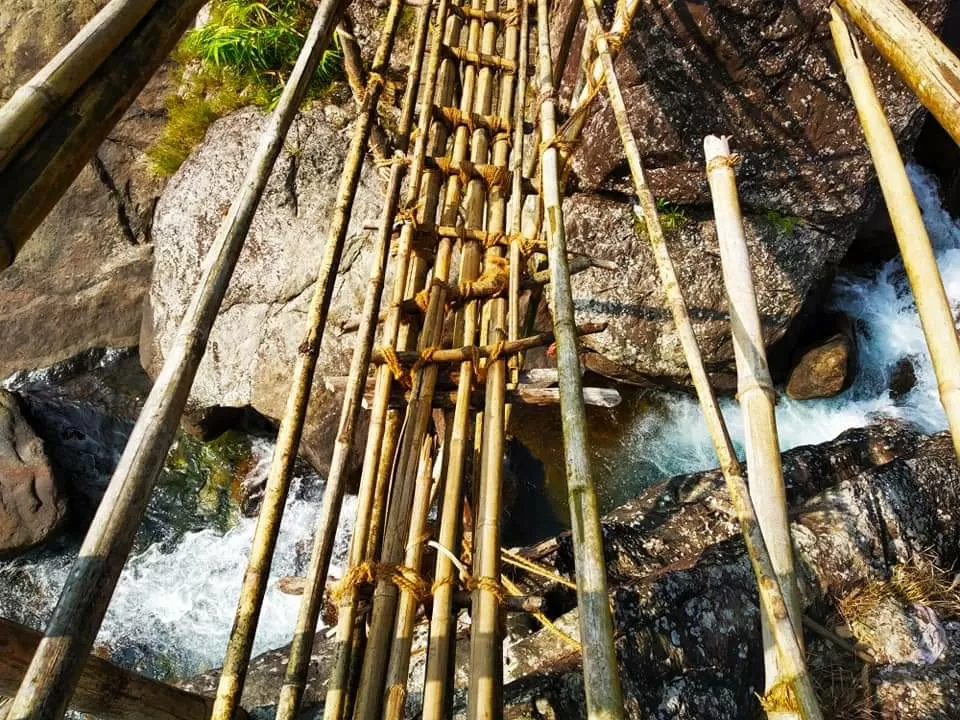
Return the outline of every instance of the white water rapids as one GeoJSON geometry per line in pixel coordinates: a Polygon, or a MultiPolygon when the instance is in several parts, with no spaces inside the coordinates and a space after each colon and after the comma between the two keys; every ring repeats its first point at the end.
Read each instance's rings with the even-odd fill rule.
{"type": "MultiPolygon", "coordinates": [[[[211,529],[188,533],[173,544],[154,545],[129,560],[97,641],[121,661],[148,673],[185,675],[221,665],[256,520],[244,518],[226,533],[211,529]]],[[[881,415],[907,419],[929,433],[946,427],[934,379],[910,293],[899,260],[887,263],[871,277],[841,276],[834,285],[833,304],[852,318],[857,326],[859,368],[855,385],[840,396],[829,400],[798,402],[783,398],[776,409],[783,449],[829,440],[848,428],[862,426],[881,415]],[[897,401],[888,392],[890,372],[904,356],[913,358],[918,384],[897,401]]],[[[715,466],[715,460],[696,402],[688,396],[670,394],[662,411],[638,417],[625,429],[616,461],[617,477],[610,480],[640,486],[647,481],[715,466]]],[[[273,578],[302,571],[317,510],[317,501],[291,499],[287,506],[254,653],[289,643],[300,599],[282,594],[274,587],[273,578]]],[[[0,615],[40,626],[48,617],[75,553],[48,553],[32,559],[0,563],[0,615]]],[[[934,180],[919,169],[910,170],[938,256],[947,292],[953,302],[960,300],[960,225],[942,210],[934,180]]],[[[727,399],[722,406],[735,442],[742,445],[742,424],[737,404],[727,399]]],[[[355,499],[347,496],[335,563],[342,561],[347,527],[355,512],[355,499]]],[[[254,449],[260,462],[259,473],[265,473],[273,446],[259,442],[254,449]]]]}

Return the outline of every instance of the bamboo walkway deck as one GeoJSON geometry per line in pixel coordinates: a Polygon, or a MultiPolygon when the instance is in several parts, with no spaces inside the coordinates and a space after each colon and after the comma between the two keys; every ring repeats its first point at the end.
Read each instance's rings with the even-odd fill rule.
{"type": "MultiPolygon", "coordinates": [[[[404,3],[392,0],[368,76],[361,79],[357,49],[349,45],[359,108],[283,418],[214,703],[87,659],[184,409],[196,370],[264,188],[315,68],[349,2],[321,0],[303,50],[207,258],[194,297],[119,463],[42,640],[15,626],[0,626],[0,645],[15,649],[15,662],[0,660],[4,688],[23,675],[8,715],[11,720],[59,719],[69,706],[111,716],[237,719],[250,655],[362,165],[371,154],[389,179],[372,249],[374,258],[348,378],[335,379],[345,398],[276,717],[291,720],[299,716],[343,498],[347,458],[360,442],[365,453],[346,574],[332,593],[337,606],[336,657],[323,705],[325,720],[402,718],[410,693],[422,693],[422,718],[436,720],[451,716],[459,602],[470,597],[469,718],[503,716],[503,618],[505,612],[531,612],[548,626],[550,621],[502,575],[500,533],[504,445],[513,403],[559,400],[562,410],[587,711],[590,718],[622,718],[623,711],[600,527],[590,470],[584,400],[608,402],[608,394],[582,386],[577,338],[603,328],[575,326],[570,273],[611,263],[567,252],[562,205],[570,158],[597,95],[609,97],[671,312],[751,559],[763,608],[768,710],[779,717],[821,718],[805,663],[770,384],[743,232],[731,154],[726,139],[706,138],[705,149],[731,314],[753,482],[748,489],[706,373],[613,68],[641,0],[620,0],[609,33],[602,25],[597,0],[585,0],[559,26],[560,46],[551,49],[548,0],[432,0],[419,3],[399,124],[389,139],[376,124],[404,3]],[[554,66],[564,67],[582,8],[588,28],[568,117],[559,124],[554,66]],[[524,352],[556,342],[559,388],[551,395],[523,388],[524,352]],[[417,613],[430,600],[425,686],[407,686],[417,613]],[[548,283],[555,331],[533,335],[533,320],[548,283]],[[365,400],[371,415],[367,437],[357,437],[358,418],[365,400]],[[110,677],[135,701],[110,696],[110,677]]],[[[170,0],[114,0],[0,112],[0,268],[6,267],[203,4],[170,0]]],[[[960,348],[919,213],[855,39],[835,6],[832,28],[901,241],[956,442],[960,442],[960,348]]],[[[897,0],[838,2],[878,45],[945,126],[957,129],[957,87],[928,81],[944,68],[960,67],[897,0]],[[910,40],[924,62],[910,69],[902,51],[910,40]]]]}

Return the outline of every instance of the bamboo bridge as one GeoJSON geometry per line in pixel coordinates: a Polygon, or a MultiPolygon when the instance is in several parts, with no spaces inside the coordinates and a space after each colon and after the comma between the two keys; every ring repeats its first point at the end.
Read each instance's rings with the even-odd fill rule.
{"type": "MultiPolygon", "coordinates": [[[[523,391],[524,352],[556,343],[586,700],[589,718],[624,716],[598,511],[590,469],[578,337],[601,328],[575,326],[570,274],[604,261],[567,251],[562,201],[573,152],[597,96],[604,91],[610,100],[673,319],[756,574],[763,617],[768,712],[773,716],[822,718],[805,661],[774,414],[774,392],[765,357],[735,182],[736,156],[723,138],[705,138],[705,169],[712,189],[740,383],[739,398],[748,422],[747,459],[754,472],[748,489],[707,376],[612,64],[641,0],[620,0],[609,29],[602,22],[598,0],[586,0],[558,23],[560,47],[551,47],[551,11],[546,0],[425,0],[419,4],[399,125],[387,139],[376,123],[404,2],[392,0],[369,71],[352,69],[360,105],[276,447],[216,697],[209,700],[123,671],[89,654],[185,406],[193,378],[267,180],[317,64],[349,2],[321,0],[298,60],[206,260],[177,338],[151,391],[42,638],[8,622],[0,623],[0,692],[13,695],[9,720],[59,719],[69,707],[105,717],[233,718],[243,716],[240,700],[362,164],[372,143],[388,181],[373,246],[373,267],[359,321],[337,436],[276,717],[289,720],[299,715],[344,492],[347,459],[355,445],[365,450],[357,512],[344,576],[337,586],[336,656],[323,709],[326,720],[402,718],[409,694],[421,693],[424,719],[451,717],[458,597],[470,597],[469,718],[499,718],[503,712],[503,614],[530,611],[549,625],[536,603],[517,602],[518,590],[503,573],[500,528],[504,444],[513,404],[530,401],[523,391]],[[557,69],[564,67],[582,12],[588,29],[569,113],[559,113],[557,69]],[[408,686],[414,630],[426,599],[430,604],[425,684],[408,686]],[[532,335],[537,304],[550,291],[555,331],[532,335]],[[356,432],[365,394],[371,420],[365,438],[356,432]]],[[[7,266],[190,24],[204,0],[114,0],[0,111],[0,268],[7,266]]],[[[903,165],[847,20],[861,27],[955,139],[960,139],[960,64],[898,0],[837,0],[830,24],[903,251],[956,442],[960,356],[953,320],[903,165]]]]}

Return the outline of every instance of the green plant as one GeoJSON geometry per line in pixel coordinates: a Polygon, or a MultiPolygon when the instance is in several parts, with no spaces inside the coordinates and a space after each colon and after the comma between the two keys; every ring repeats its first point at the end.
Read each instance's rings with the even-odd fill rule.
{"type": "Polygon", "coordinates": [[[788,235],[792,235],[796,229],[805,223],[801,218],[794,216],[790,216],[784,215],[776,211],[770,210],[765,215],[766,219],[774,226],[788,235]]]}
{"type": "MultiPolygon", "coordinates": [[[[213,0],[209,22],[187,34],[174,55],[180,67],[178,90],[167,99],[168,119],[164,132],[148,153],[154,172],[160,175],[172,175],[201,140],[212,121],[247,104],[271,110],[276,105],[287,78],[294,67],[313,15],[313,5],[307,0],[213,0]]],[[[317,97],[341,72],[342,58],[338,40],[335,34],[333,45],[322,57],[307,93],[308,100],[317,97]]]]}
{"type": "MultiPolygon", "coordinates": [[[[656,207],[661,227],[666,232],[673,232],[681,230],[688,222],[686,212],[683,207],[676,205],[660,197],[656,202],[656,207]]],[[[646,221],[639,206],[635,206],[634,230],[638,235],[645,236],[647,232],[646,221]]]]}

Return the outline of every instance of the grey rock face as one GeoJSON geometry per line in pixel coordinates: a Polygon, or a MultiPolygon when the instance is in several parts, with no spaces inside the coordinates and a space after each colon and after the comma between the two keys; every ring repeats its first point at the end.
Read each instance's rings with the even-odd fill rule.
{"type": "Polygon", "coordinates": [[[66,501],[55,480],[41,441],[24,419],[15,395],[0,388],[0,556],[12,555],[41,543],[52,535],[60,525],[66,513],[66,501]]]}
{"type": "MultiPolygon", "coordinates": [[[[260,205],[193,386],[190,404],[194,411],[213,406],[252,407],[269,418],[281,418],[287,397],[294,359],[305,332],[307,314],[326,240],[351,127],[341,109],[312,110],[297,118],[260,205]]],[[[210,128],[206,141],[171,180],[158,204],[154,226],[155,266],[141,337],[141,359],[150,374],[158,373],[201,272],[201,264],[245,172],[266,117],[255,110],[244,110],[221,120],[210,128]]],[[[367,249],[371,241],[362,225],[377,221],[381,208],[379,176],[368,167],[361,179],[321,350],[303,448],[321,472],[326,469],[338,419],[339,401],[322,387],[323,375],[346,375],[355,334],[340,335],[336,329],[360,316],[371,259],[367,249]]]]}

